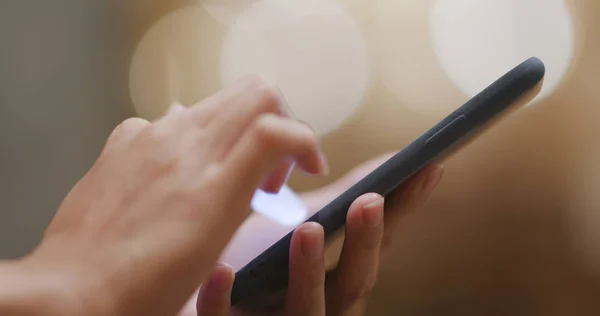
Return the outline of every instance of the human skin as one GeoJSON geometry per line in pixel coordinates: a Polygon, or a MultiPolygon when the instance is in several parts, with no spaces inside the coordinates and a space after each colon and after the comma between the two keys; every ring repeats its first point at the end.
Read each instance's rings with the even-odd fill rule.
{"type": "MultiPolygon", "coordinates": [[[[298,312],[303,315],[358,315],[362,314],[365,301],[376,282],[380,254],[391,246],[389,242],[403,215],[409,212],[417,211],[439,182],[443,173],[443,166],[433,165],[424,169],[385,201],[386,210],[384,227],[384,203],[380,203],[373,210],[368,207],[384,200],[376,194],[367,194],[360,197],[352,205],[348,214],[343,250],[337,269],[329,274],[325,283],[323,278],[315,283],[310,271],[319,271],[319,276],[324,277],[326,272],[322,261],[311,261],[303,257],[300,246],[307,229],[320,229],[310,224],[304,224],[295,231],[290,252],[290,281],[287,293],[281,293],[265,306],[230,309],[229,298],[234,275],[230,265],[221,265],[217,267],[208,281],[209,286],[200,289],[200,294],[192,298],[181,313],[182,316],[207,315],[294,315],[298,312]],[[379,216],[382,222],[374,227],[365,226],[361,219],[368,213],[379,216]],[[307,311],[297,306],[304,306],[314,308],[307,311]],[[313,298],[308,302],[300,300],[307,297],[313,298]]],[[[239,266],[252,259],[250,249],[258,247],[262,249],[274,242],[286,228],[271,223],[256,213],[244,223],[226,250],[221,260],[239,266]]],[[[363,163],[333,183],[317,190],[300,195],[311,214],[315,212],[389,158],[392,154],[385,154],[363,163]]],[[[323,239],[312,240],[311,247],[323,249],[323,239]]]]}
{"type": "MultiPolygon", "coordinates": [[[[236,248],[232,247],[222,256],[224,249],[250,214],[249,205],[256,188],[271,192],[279,191],[291,164],[310,174],[325,174],[328,168],[314,132],[306,125],[288,117],[283,99],[276,88],[257,77],[247,77],[188,109],[176,105],[163,117],[152,123],[138,118],[126,120],[113,131],[97,161],[65,198],[39,245],[30,255],[18,260],[0,263],[0,279],[4,282],[0,292],[0,314],[21,315],[175,315],[203,280],[213,280],[233,273],[225,266],[214,268],[219,258],[227,258],[236,248]]],[[[371,240],[368,255],[352,259],[354,251],[344,251],[340,267],[341,275],[330,295],[321,293],[325,284],[323,233],[318,224],[308,223],[299,228],[292,244],[292,277],[303,281],[302,272],[312,274],[311,295],[305,297],[306,282],[291,282],[285,311],[306,311],[305,315],[320,314],[327,304],[341,310],[349,310],[374,283],[380,246],[383,239],[383,198],[369,193],[357,200],[349,213],[347,229],[355,230],[348,238],[361,232],[371,240]],[[307,236],[313,252],[310,258],[293,249],[302,249],[307,236]],[[350,271],[370,271],[367,278],[349,278],[350,271]],[[352,280],[359,280],[358,286],[352,286],[352,280]],[[345,268],[360,265],[361,269],[345,268]]],[[[427,177],[405,188],[396,202],[390,200],[391,209],[402,209],[420,197],[411,190],[423,190],[435,177],[427,177]]],[[[308,206],[326,202],[324,196],[336,192],[332,188],[303,195],[308,206]]],[[[249,232],[243,228],[236,236],[249,232]]],[[[361,238],[353,242],[361,245],[361,238]]]]}
{"type": "Polygon", "coordinates": [[[312,174],[326,174],[327,164],[314,132],[306,125],[288,117],[279,90],[258,77],[249,76],[189,108],[176,107],[168,114],[153,122],[130,118],[115,129],[96,162],[65,198],[38,247],[29,255],[19,260],[1,263],[0,315],[174,315],[213,269],[221,253],[239,227],[248,218],[250,201],[257,187],[273,193],[280,188],[282,167],[292,162],[303,171],[312,174]]]}

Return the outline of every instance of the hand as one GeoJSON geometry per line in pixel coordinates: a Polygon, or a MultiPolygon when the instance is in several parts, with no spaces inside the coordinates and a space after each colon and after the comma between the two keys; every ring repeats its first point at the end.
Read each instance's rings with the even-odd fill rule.
{"type": "Polygon", "coordinates": [[[379,248],[383,232],[383,198],[376,194],[367,194],[357,199],[350,208],[347,221],[347,238],[339,267],[326,281],[323,230],[321,226],[315,223],[305,223],[295,230],[290,247],[290,271],[288,288],[286,292],[245,307],[229,310],[229,300],[234,273],[231,268],[222,265],[217,268],[205,285],[201,287],[198,297],[197,306],[198,315],[224,316],[229,315],[288,315],[308,316],[325,315],[327,310],[327,315],[341,315],[353,310],[358,301],[375,283],[378,268],[379,248]]]}
{"type": "MultiPolygon", "coordinates": [[[[369,210],[364,208],[374,196],[370,194],[364,195],[355,201],[348,214],[345,240],[338,269],[328,275],[325,291],[319,281],[315,287],[310,287],[312,278],[303,274],[312,271],[320,271],[322,276],[325,271],[321,261],[308,262],[302,259],[300,248],[293,243],[302,240],[306,230],[314,229],[313,224],[305,224],[296,230],[290,251],[290,288],[287,295],[287,307],[283,296],[270,302],[270,307],[259,310],[261,315],[269,314],[274,310],[279,312],[297,310],[289,306],[296,306],[298,300],[308,296],[301,294],[308,289],[318,290],[320,294],[311,296],[313,304],[300,304],[314,307],[315,314],[323,315],[323,304],[327,309],[327,315],[338,315],[350,312],[361,312],[361,304],[367,296],[375,281],[378,264],[379,250],[390,246],[391,236],[402,215],[419,208],[441,179],[443,168],[437,164],[427,168],[414,177],[386,202],[385,231],[382,244],[381,231],[383,224],[372,229],[361,226],[361,218],[369,210]]],[[[209,282],[199,293],[198,302],[199,315],[229,315],[229,292],[233,279],[233,270],[226,265],[220,265],[213,274],[209,282]]],[[[331,185],[316,191],[304,194],[304,200],[314,213],[328,202],[389,158],[390,155],[384,155],[361,165],[331,185]]],[[[256,235],[258,228],[264,236],[265,228],[255,225],[260,221],[256,221],[254,226],[243,225],[244,230],[232,242],[224,259],[239,260],[234,256],[237,250],[243,253],[238,245],[249,246],[238,241],[247,240],[252,231],[256,235]]],[[[195,298],[193,304],[189,304],[182,314],[186,316],[196,315],[195,298]]],[[[233,315],[252,314],[238,309],[230,311],[233,315]]],[[[304,315],[314,315],[300,309],[304,315]]],[[[313,246],[318,248],[322,243],[313,246]]]]}
{"type": "Polygon", "coordinates": [[[48,276],[57,293],[65,293],[64,315],[84,313],[90,315],[174,315],[213,268],[219,256],[237,229],[250,213],[249,208],[250,201],[259,184],[267,191],[277,191],[291,162],[310,174],[323,174],[327,167],[315,136],[309,127],[287,117],[278,90],[255,77],[244,79],[190,108],[175,107],[164,117],[153,123],[140,119],[129,119],[115,129],[98,159],[89,172],[81,179],[64,200],[38,248],[27,259],[28,268],[48,276]]]}

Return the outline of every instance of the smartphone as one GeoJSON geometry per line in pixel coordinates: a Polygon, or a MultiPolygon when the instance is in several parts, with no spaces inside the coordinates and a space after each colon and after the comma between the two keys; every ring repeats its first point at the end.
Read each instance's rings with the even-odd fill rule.
{"type": "MultiPolygon", "coordinates": [[[[545,67],[542,61],[535,57],[531,57],[511,70],[431,128],[391,158],[308,219],[307,222],[317,222],[324,227],[325,239],[343,228],[348,210],[352,202],[362,194],[374,192],[384,196],[388,195],[427,165],[445,158],[479,134],[504,115],[532,100],[540,91],[545,72],[545,67]]],[[[264,295],[285,289],[288,281],[289,248],[293,231],[286,235],[242,268],[236,272],[235,280],[231,296],[232,305],[247,303],[264,295]]]]}

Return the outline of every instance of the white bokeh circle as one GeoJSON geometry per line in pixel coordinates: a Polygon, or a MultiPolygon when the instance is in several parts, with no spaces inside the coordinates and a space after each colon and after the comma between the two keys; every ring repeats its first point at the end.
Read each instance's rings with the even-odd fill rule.
{"type": "Polygon", "coordinates": [[[459,89],[469,96],[475,95],[504,73],[529,57],[536,56],[543,60],[547,69],[543,87],[537,98],[542,98],[550,93],[559,85],[569,68],[574,50],[573,22],[568,8],[564,0],[436,0],[431,11],[430,20],[431,37],[435,52],[442,66],[459,89]]]}
{"type": "Polygon", "coordinates": [[[170,104],[176,101],[188,105],[198,101],[217,91],[220,87],[218,80],[218,66],[220,43],[221,36],[225,33],[225,27],[220,24],[205,10],[200,6],[194,6],[190,5],[169,13],[152,25],[139,42],[132,56],[129,75],[129,91],[134,107],[140,116],[149,119],[153,119],[163,115],[170,104]]]}
{"type": "Polygon", "coordinates": [[[220,64],[221,84],[229,84],[248,74],[255,74],[263,76],[278,86],[296,117],[310,124],[321,135],[331,132],[340,126],[356,109],[363,102],[368,86],[370,68],[366,44],[355,22],[336,2],[328,0],[263,0],[252,3],[230,26],[229,31],[223,42],[220,64]]]}
{"type": "Polygon", "coordinates": [[[215,19],[219,22],[225,25],[229,25],[235,21],[239,15],[240,15],[250,6],[254,3],[261,0],[197,0],[204,10],[208,13],[215,19]]]}
{"type": "Polygon", "coordinates": [[[393,97],[395,105],[405,110],[408,117],[415,113],[430,115],[437,117],[441,114],[448,113],[464,102],[464,95],[458,90],[445,73],[434,54],[429,35],[428,19],[431,9],[431,1],[417,0],[403,0],[401,1],[374,1],[371,9],[373,13],[372,26],[373,30],[370,34],[370,40],[378,75],[386,93],[393,97]]]}

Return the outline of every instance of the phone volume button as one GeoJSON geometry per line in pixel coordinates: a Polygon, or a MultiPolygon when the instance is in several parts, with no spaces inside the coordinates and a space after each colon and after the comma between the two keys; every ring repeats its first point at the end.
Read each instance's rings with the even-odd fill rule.
{"type": "Polygon", "coordinates": [[[457,127],[460,127],[462,122],[463,124],[466,120],[466,116],[464,115],[460,115],[450,122],[443,127],[425,141],[426,144],[431,143],[435,141],[438,141],[448,136],[453,136],[453,133],[457,131],[457,127]]]}

